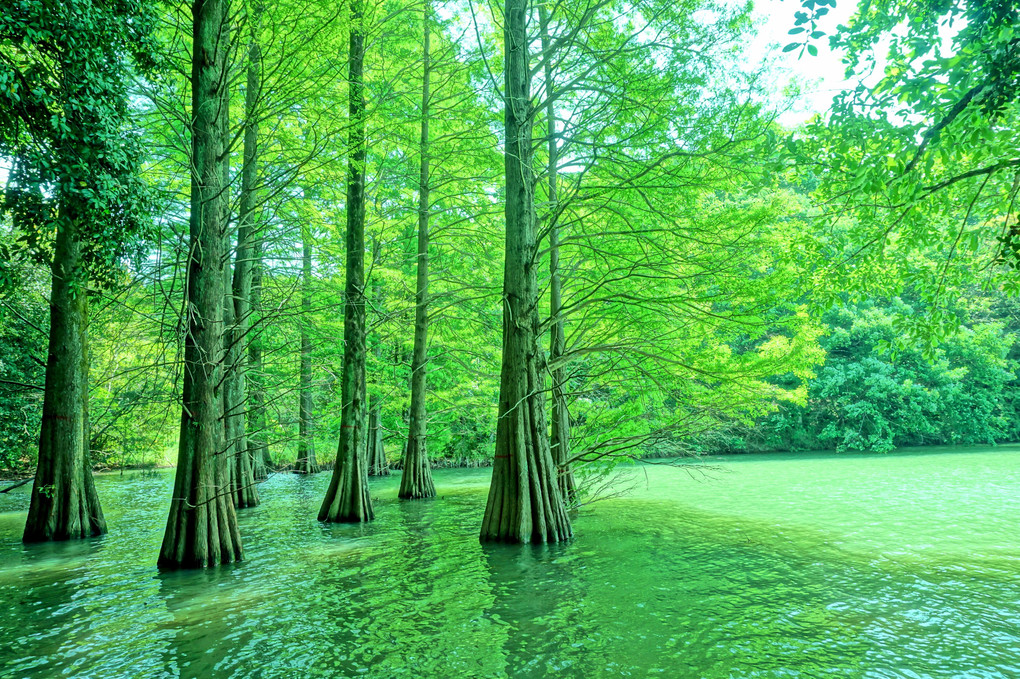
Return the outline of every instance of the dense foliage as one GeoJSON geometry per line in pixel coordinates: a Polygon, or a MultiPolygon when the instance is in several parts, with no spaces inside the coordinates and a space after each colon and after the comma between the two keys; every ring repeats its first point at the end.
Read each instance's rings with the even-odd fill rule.
{"type": "MultiPolygon", "coordinates": [[[[69,336],[86,344],[78,366],[90,398],[83,410],[92,466],[174,465],[183,386],[201,364],[223,372],[206,384],[227,428],[216,436],[232,458],[265,448],[234,492],[269,466],[311,473],[328,464],[350,425],[340,414],[361,400],[387,459],[371,463],[373,474],[400,465],[408,433],[415,323],[427,323],[427,449],[434,465],[489,464],[497,447],[498,401],[525,371],[529,445],[551,438],[558,470],[676,452],[821,449],[887,451],[898,446],[1008,441],[1020,436],[1016,333],[1016,176],[1017,9],[999,2],[868,2],[829,38],[856,76],[881,62],[882,77],[837,95],[831,111],[790,132],[776,122],[787,96],[774,91],[774,72],[747,59],[741,48],[753,34],[751,6],[707,0],[514,4],[514,20],[472,3],[414,4],[383,0],[341,6],[310,0],[197,4],[199,12],[143,1],[53,3],[20,0],[0,14],[0,152],[5,188],[0,220],[0,459],[6,473],[31,469],[40,425],[45,367],[62,351],[46,348],[47,325],[74,306],[69,336]],[[224,274],[222,298],[198,308],[193,297],[204,236],[224,274]],[[219,40],[209,43],[220,72],[194,61],[199,15],[208,10],[219,40]],[[365,337],[364,386],[343,387],[355,345],[365,337]],[[526,325],[522,365],[507,367],[509,337],[526,325]],[[61,262],[54,249],[73,226],[74,263],[61,262]],[[196,122],[203,122],[204,178],[197,177],[196,122]],[[209,331],[212,359],[184,347],[209,331]],[[205,204],[195,198],[211,177],[224,184],[205,204]],[[348,237],[363,210],[364,247],[348,237]],[[419,264],[428,259],[428,296],[420,295],[419,264]],[[223,231],[222,239],[195,227],[201,218],[223,231]],[[215,91],[195,90],[200,69],[215,91]],[[525,264],[504,270],[504,252],[525,264]],[[47,293],[46,277],[69,294],[47,293]]],[[[811,57],[833,0],[805,0],[787,50],[811,57]]],[[[196,451],[196,470],[222,451],[196,451]]]]}

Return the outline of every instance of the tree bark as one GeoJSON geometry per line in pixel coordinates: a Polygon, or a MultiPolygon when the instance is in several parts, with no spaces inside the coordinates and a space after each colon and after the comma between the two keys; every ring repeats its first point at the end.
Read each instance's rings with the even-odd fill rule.
{"type": "Polygon", "coordinates": [[[381,407],[376,397],[372,397],[370,401],[367,433],[366,454],[369,476],[389,476],[390,472],[385,455],[385,451],[383,443],[383,431],[381,425],[381,407]]]}
{"type": "Polygon", "coordinates": [[[344,325],[344,353],[341,383],[342,410],[340,436],[336,461],[330,483],[318,515],[319,521],[338,522],[361,522],[373,520],[374,515],[368,490],[364,454],[365,438],[366,344],[364,274],[364,233],[365,207],[364,184],[366,151],[365,132],[365,108],[363,80],[364,45],[364,24],[362,0],[352,0],[349,57],[349,107],[351,128],[349,142],[350,155],[347,195],[346,273],[344,325]]]}
{"type": "Polygon", "coordinates": [[[545,415],[544,379],[539,370],[545,361],[538,342],[540,333],[536,263],[537,244],[532,141],[533,113],[530,94],[530,67],[527,46],[527,0],[506,0],[504,16],[505,175],[506,189],[505,205],[506,237],[503,299],[503,347],[496,441],[492,479],[480,535],[481,541],[522,542],[557,542],[571,537],[571,527],[560,492],[551,453],[545,415]]]}
{"type": "Polygon", "coordinates": [[[225,0],[196,0],[193,5],[192,126],[192,158],[190,236],[182,412],[178,461],[173,496],[158,565],[163,569],[208,567],[240,560],[243,554],[229,483],[228,459],[224,453],[223,396],[221,388],[223,373],[223,349],[225,206],[224,165],[226,161],[225,90],[228,84],[226,55],[229,43],[225,0]]]}
{"type": "MultiPolygon", "coordinates": [[[[249,446],[254,460],[256,480],[264,480],[273,464],[267,443],[268,424],[266,415],[264,377],[262,362],[261,329],[257,332],[253,333],[248,344],[249,424],[249,446]]],[[[253,262],[251,300],[251,317],[257,322],[261,322],[264,316],[261,299],[262,291],[263,266],[262,262],[263,240],[261,233],[257,233],[253,240],[252,251],[253,262]]]]}
{"type": "Polygon", "coordinates": [[[245,369],[248,301],[247,296],[250,291],[250,272],[243,269],[250,269],[247,240],[249,236],[249,231],[243,224],[238,230],[236,261],[232,274],[230,267],[226,267],[225,287],[229,291],[224,300],[225,349],[224,356],[225,365],[223,413],[226,453],[230,466],[230,480],[235,508],[256,507],[260,502],[254,474],[254,461],[248,449],[245,421],[246,404],[245,369]]]}
{"type": "Polygon", "coordinates": [[[539,13],[543,58],[547,95],[546,113],[548,154],[547,180],[548,184],[548,219],[550,266],[550,362],[555,366],[551,371],[551,446],[553,459],[557,466],[557,478],[561,495],[567,504],[574,504],[577,492],[575,479],[568,461],[570,457],[570,421],[566,391],[567,374],[565,368],[557,363],[565,354],[565,324],[562,309],[562,286],[560,273],[558,186],[558,149],[556,137],[556,118],[553,94],[554,82],[546,6],[539,4],[539,13]]]}
{"type": "Polygon", "coordinates": [[[238,246],[233,284],[236,314],[241,335],[240,359],[245,362],[242,401],[246,408],[246,447],[252,468],[252,477],[256,482],[267,478],[264,400],[260,383],[261,353],[257,346],[257,333],[252,332],[253,320],[261,311],[261,281],[262,227],[256,222],[255,213],[257,204],[259,111],[262,84],[261,79],[262,57],[260,42],[261,20],[264,7],[261,1],[252,2],[249,18],[250,36],[246,65],[246,78],[244,116],[243,160],[241,182],[238,246]]]}
{"type": "Polygon", "coordinates": [[[299,434],[298,451],[294,469],[295,473],[315,473],[319,471],[315,456],[314,445],[314,434],[312,418],[313,403],[312,390],[311,343],[307,327],[311,312],[311,301],[310,290],[312,274],[312,247],[308,236],[303,230],[302,287],[302,315],[299,322],[300,328],[299,409],[299,434]]]}
{"type": "Polygon", "coordinates": [[[409,433],[404,455],[399,497],[403,499],[433,498],[436,494],[427,453],[426,422],[426,380],[428,325],[428,265],[430,191],[429,124],[430,102],[430,2],[425,2],[423,37],[423,68],[420,134],[420,162],[416,278],[416,301],[413,352],[411,366],[411,388],[409,433]]]}
{"type": "MultiPolygon", "coordinates": [[[[242,350],[247,339],[246,326],[249,301],[247,295],[250,291],[250,269],[249,252],[251,203],[241,207],[242,214],[247,207],[247,215],[239,214],[234,267],[230,263],[230,190],[229,151],[222,162],[223,188],[220,203],[223,212],[225,265],[224,270],[224,368],[223,403],[224,445],[230,471],[230,486],[235,508],[256,507],[260,502],[254,476],[253,462],[248,453],[245,420],[246,403],[245,374],[246,351],[242,350]]],[[[224,140],[230,139],[229,114],[230,93],[228,86],[221,89],[224,113],[220,117],[224,140]]],[[[247,142],[248,123],[245,119],[245,142],[247,142]]],[[[246,169],[242,162],[242,179],[246,169]]],[[[250,191],[246,198],[252,201],[250,191]]]]}
{"type": "Polygon", "coordinates": [[[96,490],[88,457],[87,395],[87,375],[88,371],[86,277],[82,267],[78,225],[69,208],[62,206],[51,265],[50,332],[38,461],[23,541],[34,542],[83,538],[104,534],[107,528],[96,490]]]}

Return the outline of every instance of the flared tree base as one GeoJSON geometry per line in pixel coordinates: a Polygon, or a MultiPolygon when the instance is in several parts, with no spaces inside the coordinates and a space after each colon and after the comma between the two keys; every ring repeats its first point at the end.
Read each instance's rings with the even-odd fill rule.
{"type": "Polygon", "coordinates": [[[429,462],[425,448],[425,442],[423,438],[413,437],[409,439],[403,463],[403,467],[398,497],[402,499],[425,499],[435,497],[436,493],[429,462]]]}

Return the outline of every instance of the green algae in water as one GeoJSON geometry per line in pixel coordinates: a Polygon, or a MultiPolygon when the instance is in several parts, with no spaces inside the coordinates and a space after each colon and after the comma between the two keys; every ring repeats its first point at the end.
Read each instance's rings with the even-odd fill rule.
{"type": "Polygon", "coordinates": [[[323,525],[314,520],[328,477],[277,475],[262,485],[263,505],[239,512],[248,560],[212,571],[159,574],[155,566],[173,475],[101,475],[97,480],[112,533],[88,542],[24,546],[19,541],[29,491],[20,488],[0,499],[0,676],[175,677],[319,676],[420,677],[926,677],[1017,677],[1020,665],[1020,448],[1004,448],[874,456],[753,456],[710,461],[713,468],[695,474],[669,467],[641,467],[635,488],[626,496],[595,504],[574,521],[577,537],[569,544],[543,547],[482,546],[477,539],[489,470],[437,470],[437,501],[397,502],[397,477],[372,483],[378,519],[369,525],[323,525]]]}

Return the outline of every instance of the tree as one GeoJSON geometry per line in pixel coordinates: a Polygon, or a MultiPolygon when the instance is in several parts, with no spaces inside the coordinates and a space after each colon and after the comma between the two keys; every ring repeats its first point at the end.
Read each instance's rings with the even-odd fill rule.
{"type": "Polygon", "coordinates": [[[531,96],[531,67],[527,32],[529,0],[509,0],[505,3],[504,50],[505,211],[506,229],[503,298],[503,352],[493,474],[481,530],[482,541],[527,542],[559,542],[573,535],[559,487],[546,427],[544,388],[544,359],[539,343],[540,329],[536,264],[538,245],[535,209],[532,133],[534,112],[531,96]]]}
{"type": "Polygon", "coordinates": [[[312,252],[310,237],[306,229],[302,229],[302,269],[301,298],[302,316],[299,320],[300,330],[299,406],[299,437],[297,458],[295,464],[295,471],[301,473],[315,473],[319,471],[315,456],[312,414],[313,406],[312,383],[311,342],[308,332],[307,326],[310,321],[311,310],[312,252]]]}
{"type": "Polygon", "coordinates": [[[350,155],[347,186],[346,281],[344,300],[344,350],[341,393],[342,403],[341,427],[336,460],[331,480],[318,515],[319,521],[336,522],[360,522],[373,520],[374,515],[368,490],[364,460],[365,431],[366,351],[364,254],[365,186],[366,143],[365,138],[365,109],[363,73],[365,48],[364,41],[364,20],[362,0],[352,0],[349,45],[349,92],[350,136],[348,147],[350,155]]]}
{"type": "Polygon", "coordinates": [[[429,235],[429,161],[430,53],[430,23],[431,5],[426,1],[423,17],[422,64],[423,69],[420,126],[417,246],[415,264],[415,287],[414,334],[411,368],[411,393],[408,437],[404,453],[399,496],[404,499],[417,499],[434,497],[436,493],[427,452],[426,383],[428,333],[429,235]]]}
{"type": "MultiPolygon", "coordinates": [[[[546,229],[549,243],[549,314],[550,362],[554,366],[550,372],[551,447],[558,470],[558,481],[561,494],[567,503],[574,503],[578,491],[570,463],[570,418],[567,395],[567,372],[562,361],[566,353],[565,318],[563,312],[562,283],[560,272],[558,182],[558,166],[559,162],[555,99],[551,96],[546,97],[546,139],[548,147],[548,158],[546,171],[548,204],[546,229]]],[[[548,12],[544,5],[539,5],[539,15],[542,53],[547,56],[542,60],[546,90],[550,93],[555,91],[548,12]]]]}
{"type": "Polygon", "coordinates": [[[224,365],[223,326],[225,279],[224,269],[228,203],[227,168],[228,51],[230,43],[227,0],[196,0],[193,7],[192,126],[192,157],[187,329],[185,339],[183,398],[177,470],[167,526],[158,563],[161,569],[208,567],[240,560],[243,554],[230,487],[229,459],[225,456],[222,389],[224,365]]]}
{"type": "Polygon", "coordinates": [[[119,257],[142,228],[145,218],[144,189],[138,177],[138,139],[128,131],[130,116],[126,89],[132,56],[144,67],[152,67],[149,51],[153,23],[147,6],[140,2],[110,4],[79,0],[54,7],[44,3],[17,3],[0,16],[0,154],[13,159],[2,208],[21,235],[18,246],[50,268],[51,280],[48,350],[37,468],[24,538],[28,542],[90,537],[106,532],[106,525],[94,486],[88,452],[88,291],[113,283],[119,257]]]}

